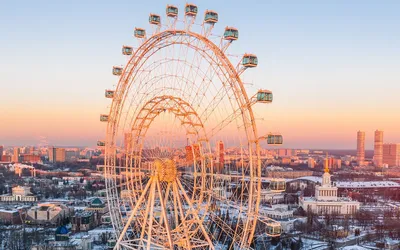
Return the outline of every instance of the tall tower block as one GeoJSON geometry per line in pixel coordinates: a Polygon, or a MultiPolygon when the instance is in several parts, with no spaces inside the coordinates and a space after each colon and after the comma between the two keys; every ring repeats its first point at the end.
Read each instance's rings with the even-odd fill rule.
{"type": "Polygon", "coordinates": [[[374,155],[373,162],[374,160],[374,165],[378,167],[382,167],[383,163],[383,131],[376,130],[375,132],[374,145],[374,155]]]}
{"type": "Polygon", "coordinates": [[[358,131],[357,134],[357,164],[360,166],[364,165],[365,157],[365,132],[363,131],[358,131]]]}
{"type": "Polygon", "coordinates": [[[225,161],[224,157],[225,153],[224,143],[222,141],[218,141],[216,147],[216,159],[217,169],[219,173],[223,170],[225,161]]]}

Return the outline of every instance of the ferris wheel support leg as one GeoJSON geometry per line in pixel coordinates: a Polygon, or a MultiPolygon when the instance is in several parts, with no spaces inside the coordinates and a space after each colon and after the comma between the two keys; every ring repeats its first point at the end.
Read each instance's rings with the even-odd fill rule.
{"type": "Polygon", "coordinates": [[[192,208],[193,214],[198,223],[201,230],[204,236],[209,244],[210,249],[215,249],[210,238],[201,221],[196,210],[195,209],[192,202],[191,202],[184,189],[179,179],[177,179],[177,183],[182,192],[184,197],[190,208],[192,208]]]}
{"type": "Polygon", "coordinates": [[[116,246],[120,247],[119,246],[129,227],[136,213],[144,199],[147,192],[152,182],[152,179],[150,179],[145,188],[142,194],[139,198],[126,224],[122,231],[116,244],[116,246]]]}
{"type": "MultiPolygon", "coordinates": [[[[143,223],[139,240],[140,244],[144,247],[141,248],[144,249],[145,247],[144,242],[146,241],[144,240],[146,228],[149,212],[150,214],[150,210],[151,202],[147,202],[146,207],[145,214],[143,219],[143,223]]],[[[153,177],[151,180],[153,181],[153,177]]],[[[150,199],[150,195],[149,193],[149,197],[150,199]]]]}
{"type": "MultiPolygon", "coordinates": [[[[183,223],[183,227],[185,232],[185,235],[189,236],[189,234],[184,213],[183,211],[183,207],[179,196],[179,189],[177,184],[176,181],[173,184],[174,199],[177,201],[178,207],[176,207],[175,208],[177,212],[179,208],[180,215],[182,219],[183,223]]],[[[186,248],[188,249],[192,249],[191,245],[190,240],[187,236],[186,238],[186,242],[187,244],[186,248]]],[[[179,225],[179,221],[178,219],[177,226],[179,225]]],[[[174,205],[176,206],[176,204],[174,205]]]]}
{"type": "MultiPolygon", "coordinates": [[[[164,202],[164,200],[162,196],[162,193],[159,181],[157,179],[157,188],[160,199],[162,214],[162,218],[160,219],[164,218],[165,222],[164,223],[167,234],[168,240],[170,247],[170,249],[173,249],[173,243],[171,235],[168,221],[166,211],[166,206],[164,202]]],[[[162,225],[162,221],[160,221],[160,225],[162,225]]],[[[166,196],[168,196],[168,193],[166,193],[166,196]]],[[[170,184],[171,183],[168,183],[168,187],[170,184]]]]}
{"type": "Polygon", "coordinates": [[[150,212],[149,225],[147,238],[148,238],[147,246],[147,250],[150,250],[151,248],[152,229],[153,220],[153,216],[155,199],[155,194],[156,184],[157,180],[153,180],[153,181],[150,194],[150,198],[151,202],[150,207],[150,212]]]}
{"type": "Polygon", "coordinates": [[[173,194],[173,198],[174,206],[175,224],[175,227],[178,227],[179,223],[178,212],[179,211],[178,208],[179,210],[177,203],[177,196],[175,194],[174,189],[175,191],[174,187],[174,185],[172,190],[173,194]]]}
{"type": "MultiPolygon", "coordinates": [[[[164,198],[160,196],[160,201],[163,200],[164,200],[164,206],[166,206],[169,194],[170,189],[171,187],[171,183],[168,183],[166,189],[165,193],[165,197],[164,198]]],[[[160,222],[159,224],[162,225],[164,218],[165,217],[161,217],[160,222]]],[[[159,191],[160,193],[161,195],[161,191],[159,191]]]]}

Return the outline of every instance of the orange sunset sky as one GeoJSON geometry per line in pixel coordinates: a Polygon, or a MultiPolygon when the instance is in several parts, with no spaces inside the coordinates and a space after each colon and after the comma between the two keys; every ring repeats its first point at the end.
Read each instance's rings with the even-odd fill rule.
{"type": "MultiPolygon", "coordinates": [[[[274,131],[282,133],[285,139],[284,147],[297,148],[334,148],[352,149],[356,147],[356,131],[361,130],[366,131],[366,149],[373,149],[373,131],[377,129],[384,130],[384,142],[400,142],[400,22],[398,1],[345,1],[309,1],[299,4],[295,1],[280,2],[266,1],[233,1],[229,7],[222,3],[208,0],[199,2],[200,13],[209,8],[219,11],[221,22],[216,25],[216,32],[221,33],[226,25],[235,25],[240,31],[240,38],[229,52],[233,54],[247,52],[256,53],[259,59],[259,67],[244,74],[244,82],[253,83],[247,86],[249,93],[253,93],[259,88],[268,88],[274,91],[274,102],[270,105],[255,106],[254,111],[257,117],[265,120],[257,120],[260,134],[274,131]]],[[[13,2],[3,3],[0,12],[0,64],[0,145],[38,145],[41,136],[46,137],[50,145],[65,146],[94,146],[97,140],[105,137],[105,124],[99,122],[99,114],[108,112],[110,101],[104,98],[104,89],[113,88],[117,80],[111,73],[112,65],[126,62],[120,53],[121,44],[134,44],[132,33],[135,26],[146,26],[149,12],[162,13],[167,3],[183,6],[183,1],[162,1],[155,4],[133,1],[120,1],[116,3],[105,1],[70,1],[56,4],[50,1],[28,2],[22,5],[13,2]],[[139,6],[143,11],[132,14],[139,6]]]]}

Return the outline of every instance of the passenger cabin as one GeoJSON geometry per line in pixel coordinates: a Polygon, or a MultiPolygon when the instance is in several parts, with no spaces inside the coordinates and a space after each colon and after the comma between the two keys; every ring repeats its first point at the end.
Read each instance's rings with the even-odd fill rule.
{"type": "Polygon", "coordinates": [[[168,5],[166,9],[166,15],[169,17],[177,17],[178,15],[178,9],[177,7],[172,5],[168,5]]]}
{"type": "Polygon", "coordinates": [[[278,237],[280,236],[282,232],[282,228],[281,223],[270,218],[262,214],[260,214],[258,218],[259,218],[259,222],[261,222],[266,225],[266,230],[265,232],[267,236],[272,237],[278,237]]]}
{"type": "Polygon", "coordinates": [[[122,67],[116,66],[114,66],[112,71],[113,75],[121,76],[119,75],[121,75],[123,70],[122,67]]]}
{"type": "Polygon", "coordinates": [[[105,141],[103,141],[99,140],[98,142],[97,140],[97,146],[102,147],[106,146],[105,145],[105,141]]]}
{"type": "Polygon", "coordinates": [[[146,34],[145,29],[139,28],[135,28],[134,32],[134,36],[137,38],[145,38],[146,34]]]}
{"type": "Polygon", "coordinates": [[[103,122],[108,122],[108,117],[110,116],[103,114],[101,114],[100,117],[100,121],[103,122]]]}
{"type": "Polygon", "coordinates": [[[125,46],[125,44],[122,48],[122,54],[125,55],[132,55],[133,53],[133,48],[129,46],[125,46]]]}
{"type": "Polygon", "coordinates": [[[259,90],[257,93],[257,102],[266,103],[271,103],[273,100],[273,95],[271,91],[267,90],[259,90]]]}
{"type": "Polygon", "coordinates": [[[207,23],[213,24],[218,22],[218,13],[214,11],[208,11],[208,9],[205,13],[205,15],[204,22],[207,23]]]}
{"type": "Polygon", "coordinates": [[[245,54],[242,59],[242,65],[247,68],[249,68],[256,67],[258,64],[258,60],[256,55],[250,54],[245,54]]]}
{"type": "Polygon", "coordinates": [[[271,145],[279,145],[283,144],[283,139],[282,135],[274,134],[269,134],[267,138],[267,143],[271,145]]]}
{"type": "Polygon", "coordinates": [[[282,228],[280,224],[281,223],[267,223],[267,227],[266,234],[271,237],[278,237],[280,236],[282,232],[282,228]]]}
{"type": "Polygon", "coordinates": [[[149,18],[149,22],[150,24],[159,25],[161,23],[161,19],[159,15],[154,14],[150,14],[149,18]]]}
{"type": "Polygon", "coordinates": [[[274,191],[284,192],[286,189],[286,183],[284,179],[272,179],[270,183],[269,188],[274,191]]]}
{"type": "Polygon", "coordinates": [[[239,39],[238,38],[238,36],[239,34],[237,29],[233,27],[226,27],[225,30],[224,35],[224,39],[227,40],[231,41],[239,39]]]}
{"type": "Polygon", "coordinates": [[[185,15],[190,16],[196,16],[198,11],[198,9],[196,5],[192,4],[186,4],[185,9],[185,15]]]}
{"type": "Polygon", "coordinates": [[[105,90],[105,97],[108,98],[113,98],[114,96],[115,91],[111,90],[105,90]]]}

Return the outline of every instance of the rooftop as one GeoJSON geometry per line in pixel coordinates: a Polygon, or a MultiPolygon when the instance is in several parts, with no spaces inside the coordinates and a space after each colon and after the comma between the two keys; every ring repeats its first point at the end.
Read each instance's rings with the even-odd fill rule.
{"type": "Polygon", "coordinates": [[[93,212],[91,211],[79,211],[81,212],[76,212],[74,216],[77,217],[87,217],[92,216],[93,212]]]}
{"type": "Polygon", "coordinates": [[[353,182],[344,182],[338,181],[337,183],[336,181],[336,186],[340,188],[374,188],[391,187],[395,187],[400,188],[400,184],[392,181],[373,181],[353,182]]]}
{"type": "Polygon", "coordinates": [[[338,197],[338,199],[336,200],[318,200],[314,197],[304,197],[304,201],[308,201],[308,202],[312,201],[316,201],[324,203],[326,202],[333,203],[343,203],[352,202],[356,202],[358,201],[354,201],[349,197],[338,197]]]}
{"type": "Polygon", "coordinates": [[[322,183],[322,177],[314,176],[303,176],[305,177],[301,177],[294,179],[288,179],[285,181],[290,182],[298,180],[304,180],[313,182],[318,183],[316,182],[321,183],[322,183]]]}

